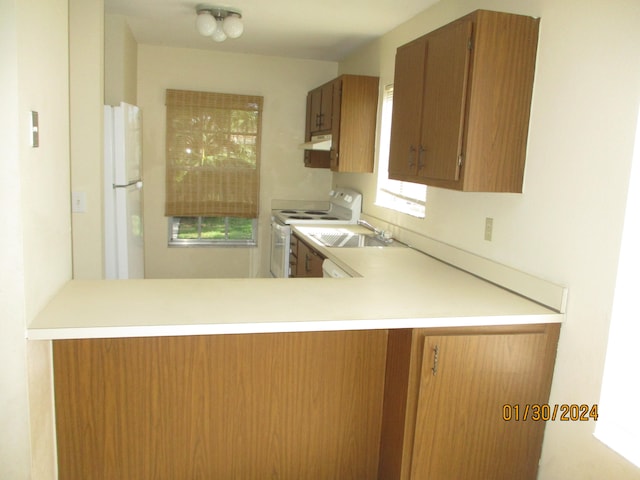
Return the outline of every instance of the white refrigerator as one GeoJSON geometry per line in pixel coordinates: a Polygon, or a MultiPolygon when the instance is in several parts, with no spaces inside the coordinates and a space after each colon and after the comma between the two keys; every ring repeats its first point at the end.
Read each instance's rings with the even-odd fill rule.
{"type": "Polygon", "coordinates": [[[104,106],[104,189],[105,279],[125,279],[144,278],[144,260],[141,159],[141,113],[137,106],[122,103],[118,106],[104,106]]]}

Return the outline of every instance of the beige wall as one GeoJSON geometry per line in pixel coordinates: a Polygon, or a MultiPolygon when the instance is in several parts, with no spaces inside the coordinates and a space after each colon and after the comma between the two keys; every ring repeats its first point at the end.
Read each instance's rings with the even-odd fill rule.
{"type": "Polygon", "coordinates": [[[123,16],[104,15],[103,0],[70,0],[70,8],[70,85],[72,190],[86,195],[86,212],[73,213],[73,274],[75,279],[100,279],[104,277],[103,176],[103,104],[116,105],[123,101],[132,104],[137,104],[137,44],[123,16]]]}
{"type": "Polygon", "coordinates": [[[71,189],[86,196],[86,211],[72,214],[73,230],[73,276],[77,279],[103,279],[103,199],[102,195],[103,125],[103,22],[103,0],[69,0],[70,102],[69,106],[71,118],[70,138],[71,144],[71,189]]]}
{"type": "MultiPolygon", "coordinates": [[[[426,219],[418,220],[374,206],[375,176],[335,174],[334,182],[362,189],[365,200],[364,211],[376,220],[389,222],[570,287],[566,322],[563,326],[550,402],[598,404],[622,222],[640,95],[640,58],[636,52],[640,41],[640,4],[634,0],[597,0],[587,3],[576,0],[532,0],[525,2],[490,0],[444,0],[341,63],[340,73],[381,74],[381,86],[392,82],[395,50],[399,45],[478,8],[508,11],[542,17],[524,188],[524,194],[473,194],[428,188],[426,219]],[[483,241],[484,217],[494,217],[493,242],[483,241]]],[[[593,437],[594,422],[548,422],[540,468],[539,479],[640,479],[640,472],[593,437]]],[[[635,369],[620,373],[638,381],[635,369]]]]}
{"type": "Polygon", "coordinates": [[[137,44],[124,16],[116,15],[104,15],[104,101],[105,105],[118,105],[122,101],[133,105],[137,105],[137,44]]]}
{"type": "Polygon", "coordinates": [[[21,174],[19,148],[20,133],[27,133],[19,128],[20,110],[18,104],[18,65],[17,14],[15,2],[0,1],[0,83],[3,87],[0,91],[0,164],[3,173],[0,177],[0,202],[6,206],[17,206],[18,208],[2,208],[2,222],[7,232],[14,232],[14,235],[4,235],[0,252],[0,265],[3,272],[0,276],[0,327],[0,363],[4,366],[0,372],[0,476],[18,479],[28,479],[30,474],[30,458],[27,380],[26,345],[24,338],[25,315],[24,262],[23,257],[21,195],[21,174]]]}
{"type": "Polygon", "coordinates": [[[270,204],[272,199],[310,199],[327,198],[332,175],[326,170],[310,169],[303,167],[302,152],[296,146],[304,140],[304,123],[307,91],[335,77],[337,70],[337,63],[248,55],[228,54],[208,51],[140,45],[138,55],[138,103],[142,110],[143,120],[143,162],[144,182],[145,262],[146,276],[150,278],[217,277],[245,277],[264,276],[268,274],[270,204]],[[167,88],[260,95],[264,97],[260,198],[259,243],[258,248],[225,247],[167,248],[168,225],[164,213],[164,155],[165,122],[164,94],[167,88]]]}
{"type": "Polygon", "coordinates": [[[4,206],[2,217],[3,225],[10,234],[3,236],[0,263],[3,273],[0,277],[0,401],[0,477],[13,479],[54,478],[55,474],[50,361],[48,342],[27,344],[24,337],[25,326],[63,284],[71,278],[71,236],[69,190],[69,110],[68,5],[66,0],[35,0],[30,2],[0,2],[0,78],[2,82],[0,124],[2,175],[0,179],[0,198],[4,206]],[[40,132],[40,148],[30,148],[28,141],[28,113],[32,110],[39,112],[40,132]],[[29,373],[33,382],[28,383],[29,373]]]}

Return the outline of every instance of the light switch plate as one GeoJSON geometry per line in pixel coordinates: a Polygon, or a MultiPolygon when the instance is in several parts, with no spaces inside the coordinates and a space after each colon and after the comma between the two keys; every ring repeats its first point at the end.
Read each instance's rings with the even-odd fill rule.
{"type": "Polygon", "coordinates": [[[39,147],[39,117],[37,111],[30,111],[30,143],[31,147],[35,148],[39,147]]]}
{"type": "Polygon", "coordinates": [[[86,192],[82,192],[74,191],[72,194],[72,213],[86,213],[86,192]]]}

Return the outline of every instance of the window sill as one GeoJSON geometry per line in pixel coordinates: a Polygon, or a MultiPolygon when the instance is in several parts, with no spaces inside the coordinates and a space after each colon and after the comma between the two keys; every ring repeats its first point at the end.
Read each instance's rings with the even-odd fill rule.
{"type": "Polygon", "coordinates": [[[207,248],[214,247],[256,247],[258,246],[257,242],[253,241],[217,241],[213,242],[192,240],[184,240],[182,241],[179,240],[175,241],[171,241],[168,243],[168,247],[173,248],[175,247],[180,248],[189,248],[194,247],[199,248],[203,247],[207,248]]]}

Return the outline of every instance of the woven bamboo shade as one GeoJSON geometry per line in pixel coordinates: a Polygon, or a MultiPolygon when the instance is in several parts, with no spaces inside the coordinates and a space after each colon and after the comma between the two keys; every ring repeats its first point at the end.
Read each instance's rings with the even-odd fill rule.
{"type": "Polygon", "coordinates": [[[166,136],[166,193],[165,216],[224,216],[250,218],[258,218],[261,124],[263,97],[254,96],[175,90],[166,90],[167,127],[166,136]]]}

